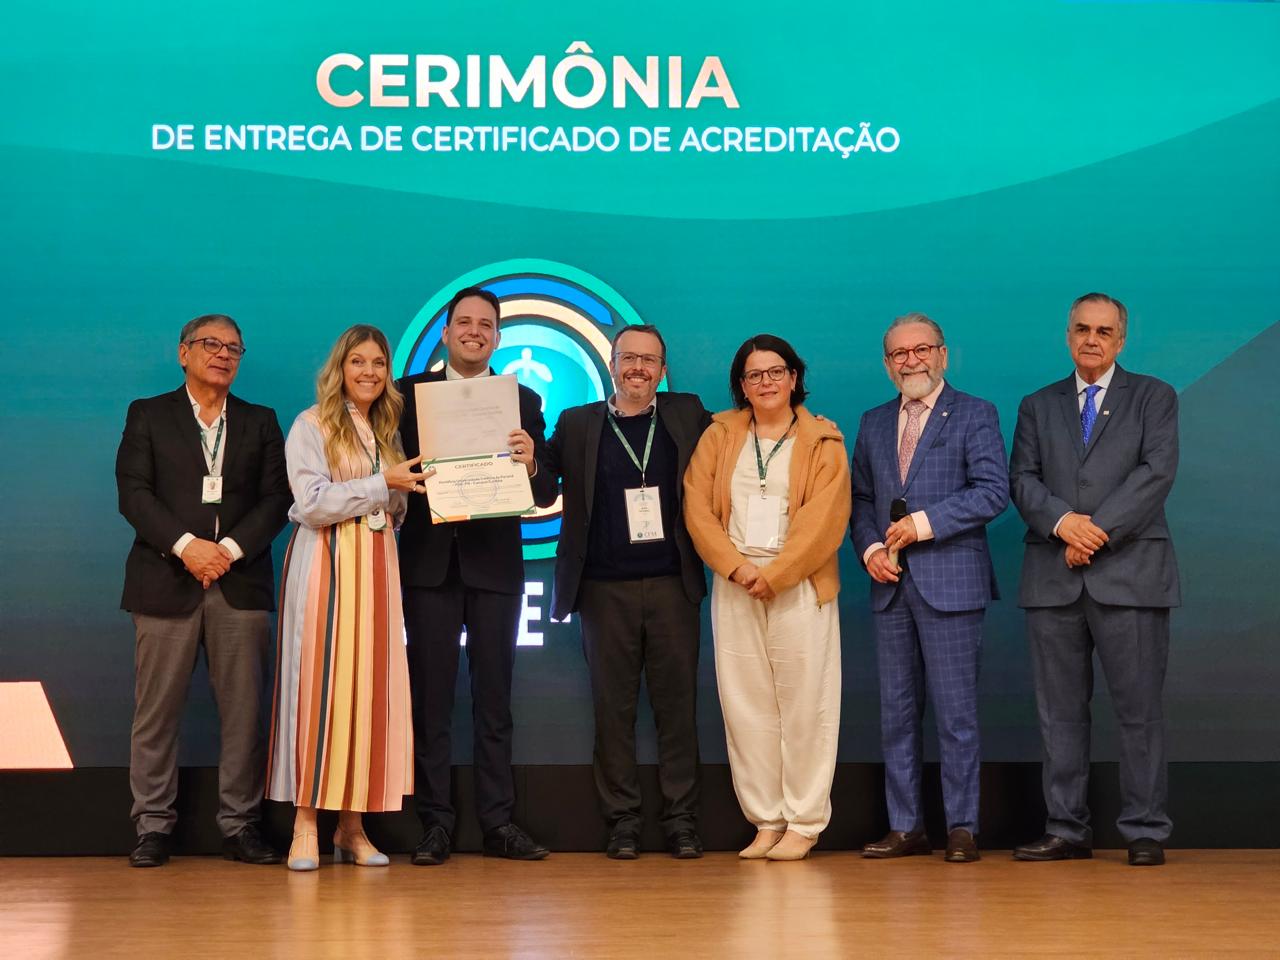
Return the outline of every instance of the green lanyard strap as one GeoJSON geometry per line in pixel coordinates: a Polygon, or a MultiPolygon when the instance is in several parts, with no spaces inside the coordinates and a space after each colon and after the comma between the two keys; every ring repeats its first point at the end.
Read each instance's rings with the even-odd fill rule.
{"type": "Polygon", "coordinates": [[[752,434],[761,493],[764,495],[768,467],[773,458],[780,450],[783,444],[796,424],[799,416],[793,413],[793,418],[784,434],[775,444],[767,458],[762,458],[761,449],[758,436],[755,430],[753,418],[752,425],[752,434]]]}
{"type": "Polygon", "coordinates": [[[202,448],[209,458],[209,468],[211,476],[217,476],[216,467],[218,453],[222,442],[225,423],[225,416],[219,415],[218,428],[214,445],[211,452],[207,444],[207,429],[201,428],[201,442],[202,448]]]}
{"type": "Polygon", "coordinates": [[[642,490],[646,485],[646,473],[656,429],[656,410],[651,415],[651,419],[644,451],[643,461],[640,460],[619,427],[613,414],[609,414],[609,422],[614,432],[633,463],[641,474],[641,484],[642,490]]]}
{"type": "Polygon", "coordinates": [[[373,444],[374,456],[369,456],[368,449],[364,447],[363,443],[361,444],[362,448],[366,455],[367,459],[369,459],[373,469],[373,476],[380,474],[380,449],[378,445],[376,437],[373,444]]]}

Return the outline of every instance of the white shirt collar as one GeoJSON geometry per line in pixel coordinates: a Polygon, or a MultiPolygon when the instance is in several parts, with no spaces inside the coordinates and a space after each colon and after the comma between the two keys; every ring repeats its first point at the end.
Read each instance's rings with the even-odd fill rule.
{"type": "Polygon", "coordinates": [[[608,411],[615,417],[620,418],[625,418],[629,416],[641,416],[650,415],[656,408],[656,397],[642,410],[635,414],[627,414],[622,411],[615,405],[616,393],[607,400],[608,411]]]}
{"type": "MultiPolygon", "coordinates": [[[[447,380],[453,380],[468,379],[464,375],[457,371],[450,365],[446,363],[445,370],[445,375],[447,380]]],[[[487,366],[484,371],[475,375],[477,377],[485,377],[491,375],[491,371],[487,366]]]]}
{"type": "MultiPolygon", "coordinates": [[[[201,405],[194,397],[188,386],[185,387],[194,415],[198,418],[202,409],[201,405]]],[[[224,396],[222,407],[219,415],[221,419],[226,419],[227,411],[227,403],[224,396]]]]}
{"type": "MultiPolygon", "coordinates": [[[[1093,385],[1100,388],[1100,392],[1104,392],[1108,389],[1115,372],[1116,366],[1114,362],[1109,368],[1093,385]]],[[[1078,371],[1075,371],[1075,379],[1078,395],[1083,394],[1090,384],[1083,380],[1078,371]]]]}

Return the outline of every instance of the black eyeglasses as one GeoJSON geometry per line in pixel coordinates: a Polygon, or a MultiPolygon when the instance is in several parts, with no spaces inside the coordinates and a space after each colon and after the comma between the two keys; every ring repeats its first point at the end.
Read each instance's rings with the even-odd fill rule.
{"type": "Polygon", "coordinates": [[[748,384],[754,386],[760,384],[766,374],[771,381],[781,381],[789,371],[788,367],[782,365],[778,365],[762,370],[753,370],[745,372],[742,377],[743,381],[748,384]]]}
{"type": "Polygon", "coordinates": [[[620,366],[630,366],[638,363],[653,370],[663,366],[664,360],[662,356],[651,354],[640,354],[632,352],[616,353],[615,358],[620,366]]]}
{"type": "Polygon", "coordinates": [[[942,348],[943,344],[925,344],[921,343],[911,348],[900,348],[885,355],[896,365],[903,365],[911,355],[921,361],[927,361],[933,350],[942,348]]]}
{"type": "Polygon", "coordinates": [[[211,355],[216,355],[225,348],[232,359],[239,359],[244,353],[246,349],[243,345],[227,342],[215,337],[207,337],[205,338],[196,338],[186,341],[186,345],[191,346],[198,343],[202,345],[205,351],[211,355]]]}

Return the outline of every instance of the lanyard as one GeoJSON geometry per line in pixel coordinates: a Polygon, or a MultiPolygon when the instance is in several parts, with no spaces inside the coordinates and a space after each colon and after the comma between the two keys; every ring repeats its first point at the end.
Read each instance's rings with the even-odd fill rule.
{"type": "Polygon", "coordinates": [[[636,454],[617,424],[616,419],[612,414],[608,415],[611,427],[635,466],[641,473],[641,489],[647,485],[645,477],[656,429],[656,410],[651,415],[651,420],[645,447],[643,461],[637,458],[636,454]]]}
{"type": "Polygon", "coordinates": [[[759,479],[761,495],[764,496],[768,466],[780,449],[798,420],[798,415],[793,414],[793,418],[784,434],[775,444],[767,458],[762,459],[762,455],[758,436],[754,428],[754,419],[753,422],[752,435],[759,479]]]}
{"type": "MultiPolygon", "coordinates": [[[[347,401],[348,414],[356,431],[356,436],[362,450],[371,464],[375,477],[380,471],[380,450],[376,435],[373,435],[373,443],[374,455],[370,456],[368,448],[364,444],[356,418],[357,409],[352,401],[347,401]]],[[[363,421],[367,424],[367,420],[363,421]]]]}
{"type": "Polygon", "coordinates": [[[209,459],[209,468],[211,477],[219,475],[216,469],[218,453],[222,442],[225,423],[225,416],[219,415],[218,429],[212,451],[208,448],[207,439],[207,430],[201,427],[201,440],[202,448],[209,459]]]}

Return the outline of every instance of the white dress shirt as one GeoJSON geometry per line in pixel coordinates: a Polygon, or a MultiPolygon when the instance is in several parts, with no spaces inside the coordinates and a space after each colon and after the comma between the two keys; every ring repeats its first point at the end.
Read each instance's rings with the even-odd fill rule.
{"type": "MultiPolygon", "coordinates": [[[[187,392],[201,437],[201,444],[207,468],[210,476],[221,476],[228,442],[228,435],[226,429],[227,416],[226,401],[224,397],[221,411],[211,425],[207,426],[200,416],[201,406],[191,393],[188,386],[187,392]],[[222,431],[222,441],[214,451],[214,447],[220,426],[222,431]]],[[[243,558],[244,554],[240,546],[230,537],[223,537],[217,542],[231,554],[233,561],[237,561],[243,558]]],[[[197,538],[192,532],[187,532],[176,541],[171,551],[173,555],[180,557],[188,545],[197,538]]],[[[215,536],[217,536],[218,522],[215,518],[215,536]]]]}
{"type": "MultiPolygon", "coordinates": [[[[445,369],[445,375],[447,380],[456,380],[467,379],[468,377],[454,369],[451,365],[446,364],[445,369]]],[[[491,370],[487,366],[483,371],[474,375],[474,377],[486,377],[491,374],[491,370]]]]}

